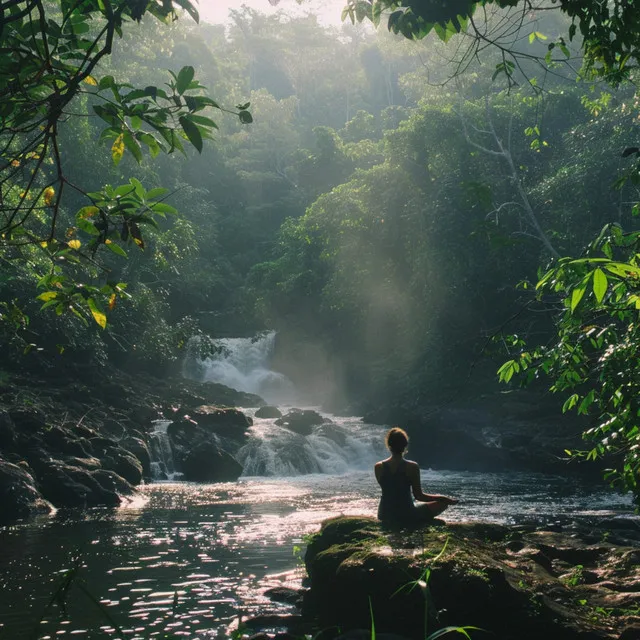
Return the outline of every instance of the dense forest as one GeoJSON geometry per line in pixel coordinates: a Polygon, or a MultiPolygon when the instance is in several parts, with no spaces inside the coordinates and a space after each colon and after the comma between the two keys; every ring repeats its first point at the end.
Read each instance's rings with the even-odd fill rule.
{"type": "Polygon", "coordinates": [[[0,587],[15,584],[0,607],[0,635],[47,638],[70,631],[92,637],[172,637],[221,632],[237,640],[258,631],[288,630],[287,638],[335,637],[340,629],[379,629],[425,639],[490,631],[503,640],[633,640],[640,631],[637,505],[640,499],[640,170],[638,73],[640,14],[630,1],[541,0],[345,0],[340,24],[309,0],[236,3],[225,22],[203,21],[191,0],[0,0],[0,472],[0,587]],[[393,424],[407,429],[414,479],[400,487],[412,515],[415,500],[439,507],[417,536],[371,517],[385,491],[383,466],[390,461],[404,470],[407,440],[382,463],[384,432],[393,424]],[[260,375],[265,387],[246,387],[231,376],[204,376],[203,371],[229,371],[239,353],[250,363],[237,379],[260,375]],[[269,598],[280,603],[274,613],[244,627],[244,613],[261,614],[269,598]],[[303,541],[309,589],[300,588],[303,541]],[[91,613],[71,593],[92,601],[91,613]]]}
{"type": "MultiPolygon", "coordinates": [[[[185,18],[164,26],[152,16],[122,25],[123,37],[100,63],[100,84],[89,75],[58,122],[55,164],[63,171],[65,190],[28,183],[31,165],[39,159],[37,146],[18,154],[13,138],[7,142],[4,184],[8,241],[2,245],[2,334],[5,377],[14,369],[73,371],[76,362],[157,373],[179,371],[186,345],[193,336],[247,336],[271,329],[279,332],[275,366],[292,379],[307,402],[359,412],[401,407],[400,416],[497,390],[495,371],[513,353],[530,360],[522,339],[544,344],[553,336],[553,310],[562,307],[557,292],[542,301],[534,288],[539,276],[560,256],[579,256],[605,225],[630,228],[637,186],[625,177],[634,165],[620,156],[636,135],[637,107],[633,83],[607,83],[596,75],[575,83],[581,52],[563,39],[568,23],[564,13],[542,12],[527,15],[520,36],[531,58],[506,66],[498,47],[471,58],[454,38],[411,41],[362,21],[338,29],[322,26],[314,15],[293,18],[242,7],[232,11],[229,25],[194,24],[185,18]],[[216,122],[194,111],[184,128],[186,151],[159,155],[159,141],[139,127],[133,87],[158,87],[170,77],[164,69],[174,69],[179,92],[205,86],[208,98],[186,98],[220,110],[216,122]],[[131,214],[102,228],[92,217],[109,196],[147,203],[148,215],[131,214]],[[129,90],[126,132],[119,135],[106,93],[121,102],[129,90]],[[56,208],[56,233],[47,231],[49,206],[56,208]],[[12,225],[13,213],[26,210],[25,225],[12,225]]],[[[184,148],[174,134],[168,135],[169,150],[184,148]]],[[[501,24],[500,13],[486,19],[501,24]]],[[[500,370],[509,381],[514,371],[500,370]]]]}

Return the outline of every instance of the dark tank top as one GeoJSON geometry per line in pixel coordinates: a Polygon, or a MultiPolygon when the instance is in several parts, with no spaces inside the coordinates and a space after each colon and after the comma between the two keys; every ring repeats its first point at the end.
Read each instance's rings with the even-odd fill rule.
{"type": "Polygon", "coordinates": [[[415,508],[411,492],[411,482],[407,474],[407,464],[403,459],[394,472],[388,462],[383,462],[379,483],[381,487],[382,494],[378,510],[378,519],[386,523],[406,523],[415,519],[415,508]]]}

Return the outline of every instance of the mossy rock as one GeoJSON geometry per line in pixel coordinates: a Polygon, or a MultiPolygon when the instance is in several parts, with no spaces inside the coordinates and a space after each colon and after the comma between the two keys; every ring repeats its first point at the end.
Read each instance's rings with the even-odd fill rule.
{"type": "MultiPolygon", "coordinates": [[[[628,560],[635,552],[632,547],[621,549],[607,543],[591,544],[588,536],[535,531],[490,524],[461,524],[388,533],[372,518],[338,517],[324,523],[320,531],[311,541],[305,557],[311,584],[303,602],[303,613],[320,627],[339,626],[342,630],[369,628],[373,614],[377,631],[402,634],[407,637],[423,637],[426,618],[429,632],[443,626],[471,625],[483,628],[499,640],[617,640],[635,621],[632,614],[640,604],[640,592],[624,592],[640,583],[640,566],[629,566],[628,560]],[[554,563],[567,557],[583,559],[591,564],[580,569],[595,579],[579,585],[568,584],[554,563]],[[612,606],[617,616],[598,617],[595,613],[612,606]],[[610,582],[606,588],[597,583],[597,576],[606,576],[610,582]]],[[[562,562],[562,571],[566,572],[566,562],[562,562]]]]}

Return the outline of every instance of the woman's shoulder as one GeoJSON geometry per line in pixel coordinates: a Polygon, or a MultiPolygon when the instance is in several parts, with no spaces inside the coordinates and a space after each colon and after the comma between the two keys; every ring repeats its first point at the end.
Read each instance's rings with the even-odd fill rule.
{"type": "Polygon", "coordinates": [[[412,469],[419,470],[419,466],[417,462],[411,460],[405,459],[404,461],[407,467],[412,469]]]}

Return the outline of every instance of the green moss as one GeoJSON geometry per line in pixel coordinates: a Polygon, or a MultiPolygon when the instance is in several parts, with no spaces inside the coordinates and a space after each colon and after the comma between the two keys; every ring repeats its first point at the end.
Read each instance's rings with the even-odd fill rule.
{"type": "Polygon", "coordinates": [[[467,568],[465,571],[467,575],[475,577],[480,579],[489,584],[491,581],[486,569],[482,568],[467,568]]]}

